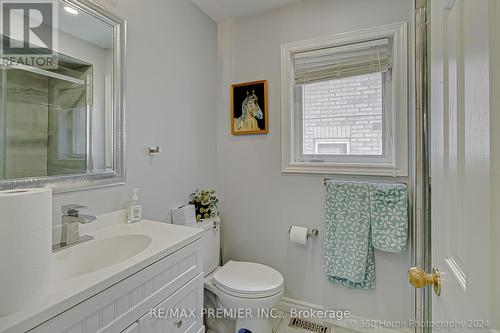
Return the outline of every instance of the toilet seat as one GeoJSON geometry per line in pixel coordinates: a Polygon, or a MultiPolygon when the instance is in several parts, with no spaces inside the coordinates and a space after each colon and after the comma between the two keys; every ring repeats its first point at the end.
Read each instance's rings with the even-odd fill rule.
{"type": "MultiPolygon", "coordinates": [[[[212,306],[219,309],[227,309],[232,311],[225,312],[230,320],[235,320],[235,326],[237,331],[241,328],[246,328],[253,332],[266,333],[272,333],[272,330],[269,318],[265,317],[258,317],[262,310],[269,310],[273,308],[279,303],[284,291],[284,280],[282,275],[277,271],[267,266],[255,263],[230,261],[223,266],[217,268],[205,277],[204,283],[206,300],[212,306]],[[249,316],[247,311],[251,311],[251,315],[249,316]],[[244,310],[243,315],[240,310],[244,310]]],[[[235,332],[231,329],[223,332],[235,332]]],[[[216,326],[207,326],[212,329],[216,326]]],[[[219,318],[223,321],[227,318],[219,318]]]]}
{"type": "Polygon", "coordinates": [[[277,271],[270,267],[260,264],[247,262],[229,261],[212,275],[211,279],[216,288],[225,293],[240,298],[255,299],[269,297],[273,296],[282,292],[284,287],[284,280],[282,275],[277,271]]]}

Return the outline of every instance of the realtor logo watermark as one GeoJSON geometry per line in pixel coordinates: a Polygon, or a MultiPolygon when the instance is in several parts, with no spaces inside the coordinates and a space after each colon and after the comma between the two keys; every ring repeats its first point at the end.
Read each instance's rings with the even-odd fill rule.
{"type": "Polygon", "coordinates": [[[57,0],[33,0],[29,1],[13,0],[0,0],[0,7],[1,29],[2,41],[0,44],[0,51],[2,64],[7,67],[28,66],[49,69],[57,68],[58,30],[58,4],[57,0]]]}

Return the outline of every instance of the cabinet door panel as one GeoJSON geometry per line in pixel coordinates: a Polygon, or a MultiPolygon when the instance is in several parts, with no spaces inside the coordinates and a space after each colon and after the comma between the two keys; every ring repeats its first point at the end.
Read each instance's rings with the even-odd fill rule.
{"type": "Polygon", "coordinates": [[[194,279],[174,294],[162,302],[145,315],[139,321],[139,333],[192,333],[199,332],[202,327],[202,321],[201,310],[203,306],[203,273],[194,279]]]}
{"type": "Polygon", "coordinates": [[[133,324],[123,331],[120,333],[139,333],[139,326],[137,322],[133,324]]]}

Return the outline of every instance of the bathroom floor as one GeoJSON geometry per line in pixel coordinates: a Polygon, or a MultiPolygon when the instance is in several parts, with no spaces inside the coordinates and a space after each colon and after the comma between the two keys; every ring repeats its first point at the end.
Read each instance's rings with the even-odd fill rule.
{"type": "MultiPolygon", "coordinates": [[[[289,313],[282,310],[279,318],[272,319],[272,327],[274,333],[310,333],[310,331],[302,330],[303,329],[292,328],[288,326],[291,318],[289,313]]],[[[331,325],[331,329],[330,333],[357,333],[358,331],[351,330],[341,327],[331,325]]]]}

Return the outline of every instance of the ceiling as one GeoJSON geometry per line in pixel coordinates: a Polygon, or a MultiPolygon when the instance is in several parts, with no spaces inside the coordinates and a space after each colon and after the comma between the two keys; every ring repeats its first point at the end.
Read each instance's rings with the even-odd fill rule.
{"type": "Polygon", "coordinates": [[[58,19],[58,29],[69,34],[102,48],[112,48],[113,44],[113,30],[111,26],[101,21],[86,13],[81,12],[77,15],[73,15],[69,14],[62,8],[64,3],[60,2],[61,7],[58,11],[59,14],[58,19]]]}
{"type": "Polygon", "coordinates": [[[81,13],[77,16],[68,15],[63,11],[59,11],[59,16],[58,29],[60,30],[104,49],[112,48],[113,44],[113,31],[112,27],[84,13],[81,13]]]}
{"type": "Polygon", "coordinates": [[[219,22],[239,17],[251,15],[263,11],[283,6],[300,1],[302,0],[193,0],[191,1],[215,21],[219,22]]]}

